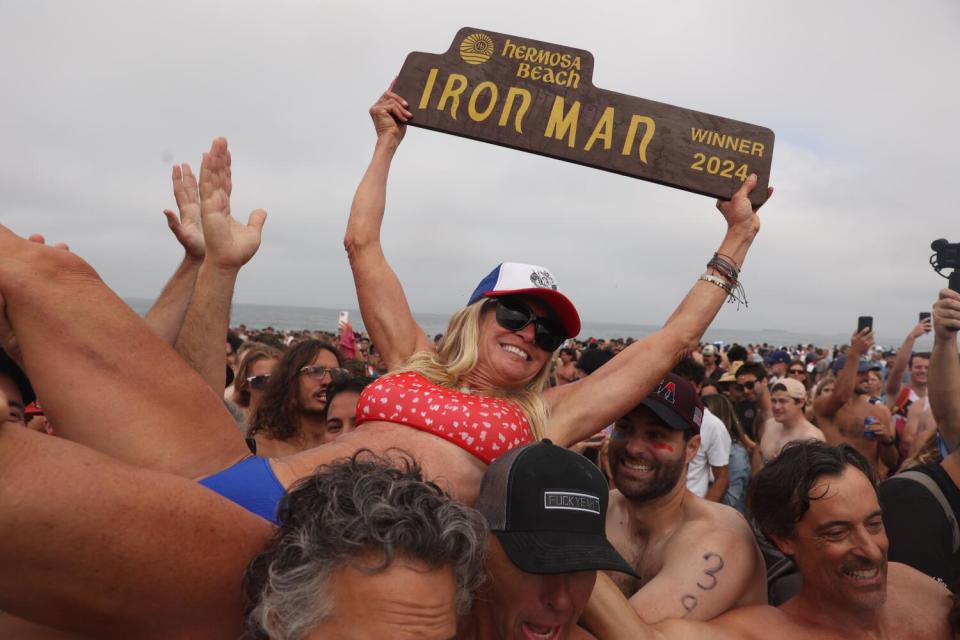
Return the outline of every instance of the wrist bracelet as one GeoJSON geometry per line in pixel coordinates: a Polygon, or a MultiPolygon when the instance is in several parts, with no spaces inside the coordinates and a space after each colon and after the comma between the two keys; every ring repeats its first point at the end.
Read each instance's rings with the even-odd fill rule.
{"type": "Polygon", "coordinates": [[[728,281],[723,278],[709,274],[702,274],[698,280],[707,282],[715,285],[721,288],[728,294],[732,294],[732,286],[728,281]]]}

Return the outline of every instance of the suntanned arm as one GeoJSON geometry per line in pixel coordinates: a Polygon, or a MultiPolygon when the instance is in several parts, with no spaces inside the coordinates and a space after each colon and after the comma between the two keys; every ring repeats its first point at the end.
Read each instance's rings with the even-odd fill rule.
{"type": "MultiPolygon", "coordinates": [[[[831,418],[854,396],[859,359],[870,348],[874,340],[871,329],[865,329],[852,335],[851,344],[844,366],[838,374],[833,392],[828,395],[821,395],[815,402],[815,413],[819,416],[831,418]]],[[[821,430],[825,425],[820,425],[821,430]]]]}
{"type": "Polygon", "coordinates": [[[174,195],[180,216],[168,209],[164,210],[168,225],[178,242],[184,247],[185,253],[183,260],[151,308],[144,317],[145,322],[171,346],[175,345],[193,292],[199,268],[205,255],[205,247],[200,217],[200,204],[197,183],[189,165],[185,163],[181,165],[174,165],[172,175],[174,195]]]}
{"type": "Polygon", "coordinates": [[[933,309],[934,333],[934,342],[931,354],[928,391],[931,410],[941,435],[952,450],[960,443],[960,360],[958,360],[958,343],[957,338],[960,327],[960,294],[949,289],[940,290],[939,298],[933,309]]]}
{"type": "Polygon", "coordinates": [[[663,566],[660,572],[629,599],[630,604],[644,621],[651,624],[667,619],[709,620],[733,608],[752,587],[758,559],[755,541],[747,524],[741,520],[737,520],[739,527],[719,525],[714,522],[686,526],[684,530],[676,534],[664,551],[663,566]]]}
{"type": "Polygon", "coordinates": [[[380,236],[385,207],[387,178],[393,157],[405,134],[405,123],[411,116],[405,100],[388,89],[370,110],[377,136],[373,158],[356,191],[353,201],[344,241],[354,280],[363,323],[373,343],[381,354],[388,370],[396,369],[415,352],[435,349],[434,344],[415,321],[399,279],[387,261],[382,249],[380,236]]]}
{"type": "MultiPolygon", "coordinates": [[[[558,445],[567,446],[586,438],[623,415],[639,403],[686,352],[697,347],[701,337],[727,298],[726,292],[711,282],[697,281],[666,323],[662,329],[630,346],[588,377],[577,382],[549,389],[542,395],[549,406],[551,418],[548,427],[548,435],[558,445]]],[[[726,255],[741,267],[760,225],[760,221],[747,196],[757,183],[756,175],[751,175],[729,201],[718,202],[718,207],[727,221],[727,233],[717,252],[726,255]]]]}
{"type": "Polygon", "coordinates": [[[715,502],[719,502],[726,493],[729,486],[729,466],[710,466],[714,477],[714,481],[706,494],[705,499],[715,502]]]}
{"type": "Polygon", "coordinates": [[[193,292],[198,272],[203,259],[197,260],[186,255],[150,309],[144,317],[144,321],[170,345],[175,345],[193,292]]]}
{"type": "Polygon", "coordinates": [[[201,218],[206,247],[206,255],[199,271],[195,288],[176,345],[177,350],[218,394],[222,394],[225,383],[224,343],[229,323],[230,306],[238,272],[242,266],[253,257],[260,245],[261,231],[267,215],[263,210],[252,211],[246,226],[230,216],[231,160],[226,140],[219,138],[213,141],[210,152],[204,155],[200,178],[201,218]]]}
{"type": "Polygon", "coordinates": [[[906,337],[900,348],[897,352],[895,359],[888,373],[886,384],[886,391],[888,400],[892,402],[899,393],[902,385],[902,378],[910,359],[916,339],[930,330],[930,325],[925,321],[917,324],[906,337]]]}
{"type": "Polygon", "coordinates": [[[741,638],[731,634],[717,624],[683,620],[669,620],[653,625],[644,622],[630,605],[610,578],[600,573],[590,598],[579,623],[601,640],[732,640],[741,638]]]}

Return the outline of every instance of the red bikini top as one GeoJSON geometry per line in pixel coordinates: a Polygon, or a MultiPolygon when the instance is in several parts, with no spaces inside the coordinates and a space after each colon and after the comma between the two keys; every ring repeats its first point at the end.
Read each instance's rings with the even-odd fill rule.
{"type": "Polygon", "coordinates": [[[470,394],[436,385],[417,372],[402,372],[383,377],[369,384],[361,393],[356,410],[356,424],[375,421],[386,421],[405,425],[429,432],[456,444],[487,464],[512,449],[534,441],[526,415],[517,404],[508,399],[470,394]]]}

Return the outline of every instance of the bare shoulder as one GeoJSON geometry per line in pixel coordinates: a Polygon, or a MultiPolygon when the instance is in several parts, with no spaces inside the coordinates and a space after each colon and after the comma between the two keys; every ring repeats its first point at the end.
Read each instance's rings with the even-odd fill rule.
{"type": "Polygon", "coordinates": [[[911,599],[922,600],[936,600],[938,596],[949,596],[949,590],[940,582],[906,564],[895,562],[888,562],[888,588],[899,596],[911,599]]]}
{"type": "Polygon", "coordinates": [[[706,500],[690,494],[687,512],[688,518],[686,524],[682,527],[684,534],[690,533],[696,535],[703,535],[713,530],[719,530],[726,534],[735,534],[739,536],[746,536],[752,539],[752,529],[742,514],[732,507],[719,503],[706,500]]]}
{"type": "Polygon", "coordinates": [[[806,426],[804,434],[808,439],[814,439],[822,441],[826,441],[826,437],[822,430],[815,425],[807,421],[806,426]]]}
{"type": "Polygon", "coordinates": [[[891,562],[888,566],[887,595],[887,613],[892,625],[896,626],[904,621],[909,621],[909,629],[912,637],[936,638],[940,637],[945,638],[950,637],[948,617],[953,601],[951,594],[945,586],[932,578],[904,564],[891,562]]]}
{"type": "Polygon", "coordinates": [[[668,556],[674,553],[688,555],[692,549],[707,549],[711,555],[720,554],[727,564],[735,558],[734,564],[749,572],[752,565],[750,558],[756,558],[757,548],[752,529],[744,517],[734,508],[690,495],[693,500],[687,507],[687,520],[673,535],[665,551],[668,556]]]}

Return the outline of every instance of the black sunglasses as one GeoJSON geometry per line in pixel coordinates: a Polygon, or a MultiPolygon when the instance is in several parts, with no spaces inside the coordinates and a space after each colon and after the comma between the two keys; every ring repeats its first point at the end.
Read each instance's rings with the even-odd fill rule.
{"type": "Polygon", "coordinates": [[[544,351],[551,352],[557,350],[566,338],[558,324],[551,318],[537,316],[528,305],[517,299],[497,298],[496,321],[502,327],[510,331],[520,331],[530,324],[534,323],[534,343],[544,351]]]}
{"type": "Polygon", "coordinates": [[[252,389],[259,390],[263,390],[267,385],[271,376],[268,374],[259,375],[246,378],[246,382],[252,389]]]}
{"type": "Polygon", "coordinates": [[[794,374],[805,375],[806,371],[802,369],[792,369],[787,372],[790,374],[794,374]]]}
{"type": "Polygon", "coordinates": [[[753,390],[754,386],[756,385],[757,381],[748,381],[742,384],[736,382],[735,386],[736,390],[740,391],[747,390],[753,390]]]}

